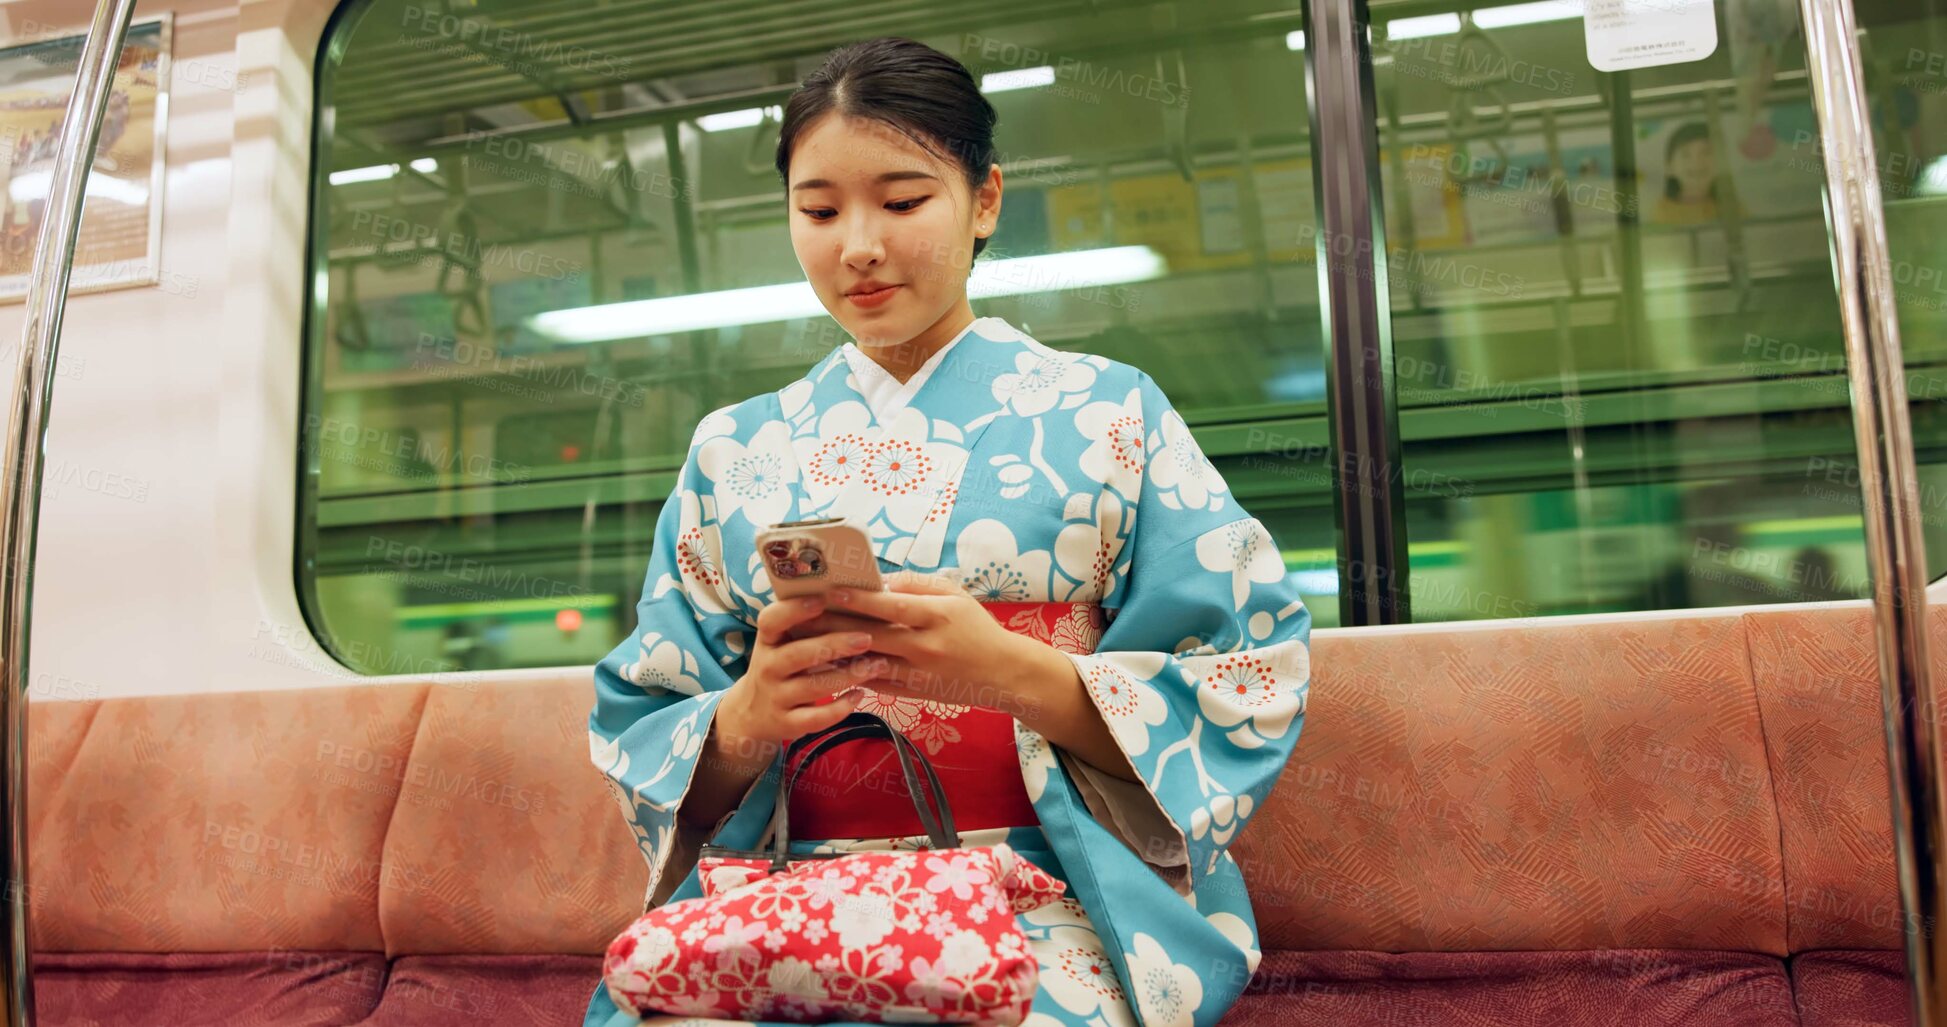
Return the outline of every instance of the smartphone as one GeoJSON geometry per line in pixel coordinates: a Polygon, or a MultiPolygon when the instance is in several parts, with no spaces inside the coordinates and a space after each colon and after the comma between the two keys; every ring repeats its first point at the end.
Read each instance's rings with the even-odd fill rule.
{"type": "Polygon", "coordinates": [[[876,556],[864,531],[842,518],[822,518],[773,524],[757,532],[756,544],[767,571],[776,599],[791,599],[819,594],[829,589],[839,587],[879,592],[883,587],[876,556]]]}
{"type": "MultiPolygon", "coordinates": [[[[883,587],[876,556],[863,530],[841,518],[821,518],[776,524],[758,531],[755,542],[771,581],[774,597],[780,600],[816,595],[836,586],[879,592],[883,587]]],[[[829,704],[858,685],[814,701],[816,705],[829,704]]],[[[835,660],[833,667],[844,667],[871,654],[835,660]]]]}

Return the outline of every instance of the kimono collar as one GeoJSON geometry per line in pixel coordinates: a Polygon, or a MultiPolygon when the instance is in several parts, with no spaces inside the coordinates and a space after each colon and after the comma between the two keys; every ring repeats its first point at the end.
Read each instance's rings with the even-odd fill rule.
{"type": "Polygon", "coordinates": [[[777,393],[790,433],[790,458],[794,459],[797,517],[843,517],[865,530],[877,556],[891,565],[931,569],[937,567],[946,528],[968,456],[988,426],[1005,411],[1004,399],[996,396],[995,380],[1016,368],[1017,355],[1037,345],[1001,318],[979,318],[941,354],[942,359],[905,405],[881,422],[865,401],[841,347],[824,356],[805,377],[777,393]]]}
{"type": "Polygon", "coordinates": [[[849,342],[840,347],[840,351],[852,373],[854,388],[860,391],[876,418],[884,420],[903,409],[934,372],[950,350],[973,329],[974,321],[939,348],[902,383],[855,344],[849,342]]]}

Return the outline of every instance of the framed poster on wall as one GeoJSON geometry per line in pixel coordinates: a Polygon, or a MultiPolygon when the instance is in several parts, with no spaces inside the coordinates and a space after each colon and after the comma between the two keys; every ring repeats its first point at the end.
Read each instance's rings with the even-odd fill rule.
{"type": "MultiPolygon", "coordinates": [[[[118,63],[87,184],[69,292],[73,293],[157,284],[171,21],[167,14],[131,23],[118,63]]],[[[78,34],[0,48],[0,303],[24,299],[52,180],[60,131],[75,81],[86,35],[78,34]]]]}

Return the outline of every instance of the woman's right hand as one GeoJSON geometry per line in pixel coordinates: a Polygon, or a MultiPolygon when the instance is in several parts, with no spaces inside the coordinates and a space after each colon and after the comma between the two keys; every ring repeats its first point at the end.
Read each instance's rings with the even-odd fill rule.
{"type": "Polygon", "coordinates": [[[855,686],[883,677],[887,668],[882,656],[835,666],[833,662],[864,653],[872,637],[862,633],[838,632],[793,640],[789,632],[825,612],[822,596],[773,602],[759,613],[747,672],[726,692],[717,715],[719,726],[727,733],[771,745],[826,729],[852,713],[866,693],[855,686]],[[820,702],[849,687],[851,692],[830,702],[820,702]]]}
{"type": "Polygon", "coordinates": [[[709,771],[698,771],[679,809],[679,819],[688,829],[706,839],[737,808],[787,741],[831,726],[853,712],[865,693],[857,688],[843,698],[820,703],[836,692],[886,677],[886,658],[875,656],[836,667],[832,662],[865,653],[871,636],[846,632],[827,632],[798,640],[789,634],[825,610],[822,597],[774,602],[759,613],[747,670],[720,698],[698,762],[709,771]]]}

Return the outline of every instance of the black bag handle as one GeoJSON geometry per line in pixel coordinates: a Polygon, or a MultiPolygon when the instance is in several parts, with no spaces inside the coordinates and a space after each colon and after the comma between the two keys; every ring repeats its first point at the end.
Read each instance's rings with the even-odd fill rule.
{"type": "Polygon", "coordinates": [[[775,829],[773,865],[781,865],[790,842],[790,796],[797,778],[819,758],[843,742],[884,737],[890,740],[900,761],[900,773],[905,779],[905,790],[913,799],[913,809],[919,813],[919,823],[936,848],[959,848],[961,836],[954,829],[954,815],[946,803],[946,792],[932,765],[912,741],[874,713],[855,712],[811,740],[799,739],[785,753],[785,760],[810,745],[810,750],[785,780],[773,819],[775,829]],[[930,799],[934,809],[928,809],[924,799],[930,799]],[[925,790],[918,774],[925,774],[925,790]]]}
{"type": "Polygon", "coordinates": [[[942,783],[933,767],[912,741],[877,715],[858,710],[820,732],[795,739],[778,758],[780,774],[800,752],[810,748],[803,761],[783,777],[771,824],[772,842],[771,851],[739,850],[708,844],[700,847],[698,855],[770,859],[772,872],[782,872],[793,859],[838,858],[852,853],[821,853],[789,856],[789,800],[798,777],[814,760],[844,741],[872,737],[885,737],[892,741],[904,780],[922,825],[936,849],[956,848],[961,845],[942,783]]]}

